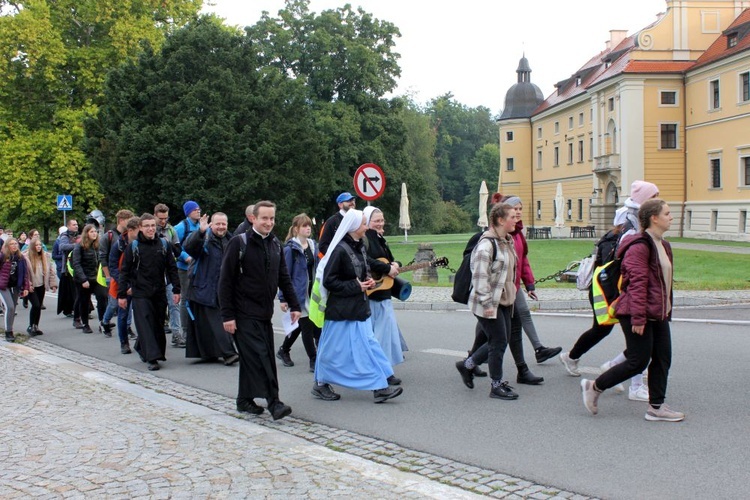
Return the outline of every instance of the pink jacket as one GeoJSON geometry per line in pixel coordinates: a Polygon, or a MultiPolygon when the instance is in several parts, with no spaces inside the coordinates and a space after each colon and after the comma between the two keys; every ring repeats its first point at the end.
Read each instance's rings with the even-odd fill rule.
{"type": "Polygon", "coordinates": [[[535,279],[527,257],[528,252],[525,238],[520,230],[512,233],[511,232],[517,257],[517,263],[515,280],[516,290],[520,289],[520,283],[523,282],[527,291],[531,291],[535,290],[535,279]]]}

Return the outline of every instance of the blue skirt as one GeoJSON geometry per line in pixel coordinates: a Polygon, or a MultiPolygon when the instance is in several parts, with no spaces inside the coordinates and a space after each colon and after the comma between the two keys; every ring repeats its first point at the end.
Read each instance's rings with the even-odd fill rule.
{"type": "Polygon", "coordinates": [[[387,299],[380,301],[370,301],[371,317],[375,338],[380,345],[386,357],[390,362],[392,366],[402,363],[404,361],[403,352],[405,350],[405,341],[403,344],[401,333],[397,323],[391,299],[387,299]]]}
{"type": "Polygon", "coordinates": [[[393,374],[392,368],[380,346],[373,336],[372,324],[369,318],[364,321],[337,321],[325,320],[318,346],[315,371],[315,379],[321,383],[328,383],[358,390],[376,390],[388,387],[387,378],[393,374]]]}

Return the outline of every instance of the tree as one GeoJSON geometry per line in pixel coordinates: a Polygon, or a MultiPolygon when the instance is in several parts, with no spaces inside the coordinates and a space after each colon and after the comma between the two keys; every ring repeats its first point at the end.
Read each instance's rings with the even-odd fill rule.
{"type": "Polygon", "coordinates": [[[0,207],[0,219],[13,220],[20,224],[47,225],[58,217],[54,204],[56,194],[74,194],[76,205],[86,211],[102,203],[102,194],[88,172],[88,162],[80,150],[84,118],[96,111],[107,70],[139,55],[143,40],[158,48],[166,34],[195,15],[200,7],[201,0],[130,0],[126,2],[104,2],[96,0],[0,0],[0,52],[4,64],[0,65],[0,143],[4,147],[0,157],[0,176],[6,180],[0,188],[2,200],[19,199],[19,203],[3,203],[0,207]]]}
{"type": "Polygon", "coordinates": [[[315,126],[314,116],[301,81],[290,78],[275,67],[262,67],[249,40],[240,33],[224,27],[218,19],[206,15],[170,36],[159,53],[147,49],[137,63],[127,64],[110,73],[104,92],[105,103],[96,118],[87,122],[86,150],[91,159],[94,174],[109,197],[138,210],[150,210],[157,201],[180,207],[187,198],[196,199],[206,212],[224,211],[235,221],[241,220],[246,205],[261,199],[271,199],[279,205],[277,220],[285,220],[299,212],[313,210],[331,189],[334,178],[325,138],[315,126]]]}
{"type": "Polygon", "coordinates": [[[482,181],[486,181],[491,196],[497,185],[497,181],[500,158],[499,153],[499,144],[495,143],[487,143],[477,151],[469,163],[466,175],[466,179],[469,191],[463,201],[463,207],[471,214],[477,213],[479,201],[479,191],[482,181]]]}
{"type": "MultiPolygon", "coordinates": [[[[498,144],[497,127],[491,118],[489,109],[484,107],[470,108],[455,101],[452,94],[448,93],[432,101],[428,109],[437,138],[436,153],[437,169],[441,184],[440,189],[443,200],[452,200],[463,204],[473,188],[468,183],[467,174],[470,168],[470,164],[476,152],[486,144],[498,144]]],[[[464,205],[465,209],[471,210],[471,207],[464,205]]]]}

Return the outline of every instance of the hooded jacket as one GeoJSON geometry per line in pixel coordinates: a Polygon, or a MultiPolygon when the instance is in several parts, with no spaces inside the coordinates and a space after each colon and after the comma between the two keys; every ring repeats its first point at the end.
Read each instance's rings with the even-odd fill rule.
{"type": "MultiPolygon", "coordinates": [[[[287,267],[296,295],[301,307],[303,314],[307,313],[309,309],[308,305],[310,293],[310,279],[308,274],[307,259],[304,251],[297,238],[288,240],[284,247],[284,255],[287,267]]],[[[318,249],[316,242],[312,239],[308,237],[307,241],[314,260],[313,267],[313,278],[315,275],[315,270],[319,262],[318,249]]],[[[287,303],[283,291],[279,290],[278,296],[279,302],[287,303]]]]}

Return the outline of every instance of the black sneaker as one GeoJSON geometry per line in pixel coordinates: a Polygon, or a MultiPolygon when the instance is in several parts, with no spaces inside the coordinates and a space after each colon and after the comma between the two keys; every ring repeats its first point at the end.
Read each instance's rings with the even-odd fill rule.
{"type": "Polygon", "coordinates": [[[158,371],[160,368],[158,361],[151,361],[149,362],[148,363],[148,370],[151,371],[158,371]]]}
{"type": "Polygon", "coordinates": [[[474,389],[474,384],[473,380],[474,376],[472,371],[465,367],[464,360],[456,361],[456,367],[461,375],[464,384],[470,389],[474,389]]]}
{"type": "Polygon", "coordinates": [[[99,332],[103,334],[106,337],[112,337],[112,328],[106,324],[102,322],[100,322],[99,328],[99,332]]]}
{"type": "Polygon", "coordinates": [[[535,350],[535,355],[537,363],[540,364],[556,356],[562,352],[562,347],[550,348],[543,346],[535,350]]]}
{"type": "Polygon", "coordinates": [[[132,353],[132,351],[130,347],[128,342],[126,342],[121,344],[121,354],[128,354],[132,353]]]}
{"type": "Polygon", "coordinates": [[[488,373],[483,370],[478,366],[478,365],[474,367],[473,372],[474,377],[486,377],[488,373]]]}
{"type": "Polygon", "coordinates": [[[127,332],[129,339],[136,339],[137,337],[135,333],[133,331],[131,327],[127,327],[127,332]]]}
{"type": "Polygon", "coordinates": [[[340,395],[334,392],[329,384],[319,385],[315,383],[311,392],[314,396],[325,401],[335,401],[340,399],[340,395]]]}
{"type": "Polygon", "coordinates": [[[519,398],[518,394],[514,392],[512,387],[508,385],[506,380],[496,387],[492,387],[490,394],[490,398],[495,398],[507,400],[514,400],[519,398]]]}
{"type": "Polygon", "coordinates": [[[389,386],[389,387],[373,391],[374,398],[374,402],[377,404],[382,403],[390,399],[397,397],[402,394],[403,390],[402,388],[389,386]]]}
{"type": "Polygon", "coordinates": [[[225,366],[231,366],[239,360],[239,356],[238,354],[235,354],[225,357],[223,362],[225,366]]]}
{"type": "Polygon", "coordinates": [[[93,331],[90,327],[89,325],[83,325],[81,331],[83,332],[81,333],[89,334],[93,333],[93,331]]]}
{"type": "Polygon", "coordinates": [[[236,408],[238,412],[250,413],[257,415],[263,414],[264,408],[258,405],[252,400],[237,400],[236,404],[236,408]]]}
{"type": "Polygon", "coordinates": [[[83,325],[80,319],[74,319],[73,323],[73,327],[77,329],[82,329],[83,327],[83,325]]]}
{"type": "Polygon", "coordinates": [[[5,336],[6,341],[9,342],[15,342],[15,337],[12,331],[6,331],[5,336]]]}
{"type": "Polygon", "coordinates": [[[395,377],[395,375],[391,375],[387,380],[388,384],[392,386],[396,386],[401,385],[402,381],[400,378],[395,377]]]}
{"type": "Polygon", "coordinates": [[[273,420],[278,420],[284,418],[292,413],[292,408],[282,402],[277,400],[273,403],[269,405],[269,411],[271,412],[273,420]]]}
{"type": "Polygon", "coordinates": [[[280,359],[285,367],[290,367],[294,366],[294,363],[291,358],[289,352],[283,350],[283,348],[280,348],[277,353],[276,356],[279,360],[280,359]]]}

